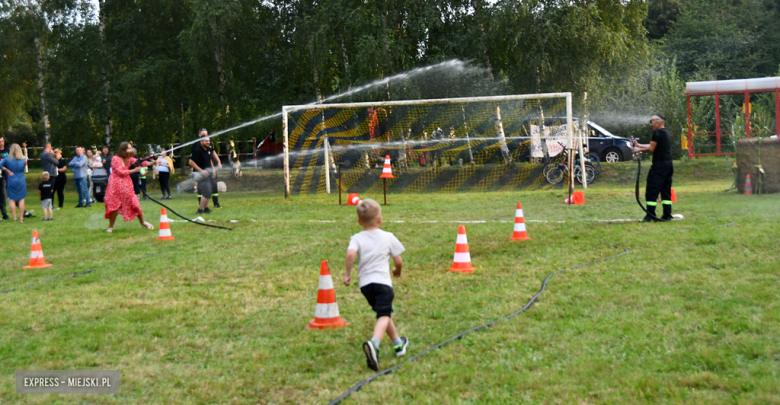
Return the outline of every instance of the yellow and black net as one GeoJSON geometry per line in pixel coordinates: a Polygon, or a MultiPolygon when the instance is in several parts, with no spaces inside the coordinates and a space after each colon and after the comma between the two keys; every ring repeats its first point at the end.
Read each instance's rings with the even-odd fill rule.
{"type": "Polygon", "coordinates": [[[490,191],[526,189],[542,189],[553,187],[543,177],[543,166],[559,154],[568,141],[565,97],[540,97],[514,100],[458,101],[449,100],[405,105],[382,103],[372,106],[363,103],[359,106],[322,106],[309,108],[297,107],[287,112],[289,145],[290,194],[295,195],[319,194],[338,190],[339,183],[343,192],[381,193],[383,186],[381,179],[385,157],[389,156],[394,178],[386,180],[387,192],[397,193],[490,191]]]}

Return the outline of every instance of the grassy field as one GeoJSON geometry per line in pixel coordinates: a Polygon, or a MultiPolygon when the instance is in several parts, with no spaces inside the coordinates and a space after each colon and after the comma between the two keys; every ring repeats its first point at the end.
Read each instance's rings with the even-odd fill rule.
{"type": "MultiPolygon", "coordinates": [[[[410,338],[409,357],[464,330],[520,309],[539,288],[542,279],[553,270],[621,253],[612,244],[630,249],[628,255],[557,274],[536,305],[524,314],[474,333],[376,380],[349,398],[345,403],[646,404],[653,403],[780,404],[780,259],[780,195],[746,196],[722,192],[731,184],[730,171],[720,160],[679,163],[675,185],[679,201],[674,210],[686,218],[672,223],[602,222],[611,219],[639,219],[642,215],[633,198],[633,164],[611,165],[587,193],[585,206],[565,206],[563,191],[492,193],[389,195],[390,205],[383,208],[384,229],[394,233],[406,246],[404,275],[396,281],[395,319],[400,333],[410,338]],[[465,223],[475,271],[472,275],[449,273],[458,224],[465,223]],[[531,242],[510,242],[515,203],[522,201],[531,242]]],[[[0,403],[43,404],[325,404],[371,373],[359,345],[371,335],[374,316],[355,284],[349,288],[340,283],[348,237],[360,230],[353,207],[338,207],[336,197],[280,198],[277,185],[261,192],[240,191],[222,195],[223,208],[206,218],[234,228],[232,232],[173,222],[174,242],[154,242],[157,232],[143,230],[137,221],[118,224],[114,234],[106,234],[101,203],[89,210],[66,208],[55,212],[54,222],[1,223],[0,290],[17,289],[0,295],[0,403]],[[121,371],[121,395],[15,395],[13,371],[25,369],[100,369],[121,371]],[[314,314],[320,260],[330,260],[341,316],[352,323],[338,330],[316,331],[304,329],[314,314]],[[32,229],[39,230],[46,258],[54,267],[25,271],[32,229]],[[94,270],[73,278],[67,275],[94,270]]],[[[169,205],[183,214],[194,216],[195,197],[175,194],[169,205]]],[[[405,360],[391,355],[385,338],[379,368],[388,368],[405,360]]],[[[149,201],[141,205],[157,228],[159,207],[149,201]]]]}

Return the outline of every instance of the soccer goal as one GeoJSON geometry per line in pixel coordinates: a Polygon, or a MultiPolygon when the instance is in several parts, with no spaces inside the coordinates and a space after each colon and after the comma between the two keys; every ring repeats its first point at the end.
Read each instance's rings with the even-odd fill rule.
{"type": "Polygon", "coordinates": [[[482,97],[283,106],[282,111],[284,146],[284,168],[285,196],[331,193],[339,189],[344,192],[381,193],[383,184],[380,180],[385,157],[389,155],[394,176],[387,184],[388,192],[402,193],[482,191],[549,188],[554,186],[545,180],[542,167],[581,144],[573,135],[579,132],[577,122],[572,117],[572,98],[570,92],[482,97]]]}

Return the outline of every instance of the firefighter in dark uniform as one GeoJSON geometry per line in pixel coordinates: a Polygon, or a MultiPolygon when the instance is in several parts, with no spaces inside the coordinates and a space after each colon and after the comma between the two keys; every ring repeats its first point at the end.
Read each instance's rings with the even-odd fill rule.
{"type": "Polygon", "coordinates": [[[634,141],[634,152],[651,152],[653,156],[652,165],[647,177],[646,192],[646,202],[648,214],[644,217],[643,222],[657,221],[656,209],[659,192],[662,198],[663,212],[662,220],[672,220],[672,204],[671,197],[672,179],[674,171],[671,150],[671,134],[665,127],[665,118],[657,114],[651,117],[650,123],[654,131],[650,144],[640,144],[634,141]]]}

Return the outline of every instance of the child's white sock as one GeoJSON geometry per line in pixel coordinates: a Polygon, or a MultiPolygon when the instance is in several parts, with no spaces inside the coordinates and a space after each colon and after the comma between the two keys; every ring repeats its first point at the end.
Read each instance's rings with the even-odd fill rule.
{"type": "Polygon", "coordinates": [[[378,350],[380,346],[381,341],[382,340],[375,337],[373,337],[372,336],[371,341],[376,349],[378,350]]]}

